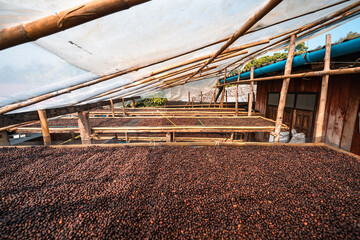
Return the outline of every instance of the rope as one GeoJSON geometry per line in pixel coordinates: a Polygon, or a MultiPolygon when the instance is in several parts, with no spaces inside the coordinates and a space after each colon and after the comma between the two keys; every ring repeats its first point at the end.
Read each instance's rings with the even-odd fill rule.
{"type": "Polygon", "coordinates": [[[160,113],[158,109],[157,112],[158,112],[169,121],[177,128],[178,126],[167,117],[163,114],[161,112],[160,113]]]}
{"type": "Polygon", "coordinates": [[[60,17],[57,13],[55,13],[56,15],[59,19],[57,23],[59,29],[62,29],[64,25],[64,23],[68,20],[72,18],[86,17],[90,16],[94,16],[97,14],[95,13],[86,13],[79,15],[68,16],[71,14],[86,6],[86,4],[85,4],[68,11],[64,16],[60,17]]]}

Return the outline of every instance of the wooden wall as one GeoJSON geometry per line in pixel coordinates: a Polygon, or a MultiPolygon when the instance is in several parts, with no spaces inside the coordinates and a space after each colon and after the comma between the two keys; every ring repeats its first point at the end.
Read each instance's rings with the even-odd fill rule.
{"type": "MultiPolygon", "coordinates": [[[[355,130],[354,131],[359,106],[360,96],[360,75],[344,75],[342,76],[330,76],[329,83],[328,98],[327,102],[324,129],[325,142],[349,151],[353,148],[352,145],[360,143],[353,142],[353,136],[357,137],[355,130]]],[[[282,80],[277,80],[271,81],[258,82],[255,108],[262,114],[266,115],[267,93],[272,92],[280,92],[282,84],[282,80]]],[[[312,78],[310,79],[293,79],[291,80],[288,92],[296,92],[317,93],[319,95],[321,88],[321,78],[312,78]]],[[[315,115],[314,123],[316,119],[316,113],[315,115]]]]}

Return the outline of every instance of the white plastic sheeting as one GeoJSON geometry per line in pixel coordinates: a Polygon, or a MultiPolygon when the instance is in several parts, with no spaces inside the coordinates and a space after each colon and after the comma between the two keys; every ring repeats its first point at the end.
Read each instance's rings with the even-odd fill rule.
{"type": "MultiPolygon", "coordinates": [[[[14,92],[10,91],[0,96],[0,106],[52,91],[60,89],[104,75],[133,67],[149,64],[202,46],[232,35],[237,30],[257,11],[269,1],[265,0],[244,0],[240,1],[232,0],[195,0],[191,1],[179,0],[154,0],[131,8],[44,38],[38,39],[35,43],[47,50],[49,54],[54,54],[69,63],[87,72],[80,75],[65,79],[60,75],[42,84],[41,88],[35,87],[34,83],[35,79],[19,83],[10,77],[5,79],[0,77],[0,84],[21,84],[25,90],[21,92],[14,92]]],[[[135,91],[140,90],[142,86],[130,88],[99,98],[93,98],[99,94],[121,86],[148,75],[153,71],[173,64],[215,52],[225,43],[221,43],[192,53],[103,82],[90,87],[80,89],[16,111],[18,112],[35,110],[41,108],[50,108],[97,101],[130,95],[135,91]]],[[[64,0],[60,1],[50,0],[13,0],[9,3],[0,0],[0,29],[40,18],[87,2],[87,0],[64,0]]],[[[352,0],[330,8],[267,28],[244,36],[235,42],[232,47],[266,39],[270,37],[305,25],[356,2],[352,0]]],[[[258,28],[339,2],[339,0],[285,0],[255,25],[252,29],[258,28]]],[[[210,78],[165,90],[156,94],[164,96],[171,100],[187,100],[188,92],[193,96],[211,90],[217,80],[214,76],[210,78]]],[[[243,56],[221,61],[217,70],[243,56]]],[[[147,85],[145,93],[139,92],[133,95],[148,96],[150,91],[158,90],[147,85]]],[[[262,45],[249,49],[250,53],[265,46],[262,45]]],[[[50,73],[52,69],[42,69],[50,73]]],[[[29,68],[29,75],[34,70],[29,68]]],[[[30,52],[26,54],[36,54],[36,52],[30,52]]]]}

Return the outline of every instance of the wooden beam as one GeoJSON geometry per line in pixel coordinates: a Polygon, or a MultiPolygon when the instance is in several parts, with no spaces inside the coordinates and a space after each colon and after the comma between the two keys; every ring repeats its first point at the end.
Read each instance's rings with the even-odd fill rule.
{"type": "Polygon", "coordinates": [[[47,120],[46,111],[44,110],[38,110],[38,113],[41,125],[42,133],[43,137],[44,145],[49,146],[47,145],[51,145],[51,139],[48,125],[47,120]]]}
{"type": "MultiPolygon", "coordinates": [[[[360,159],[359,155],[352,154],[342,150],[334,148],[328,145],[321,143],[279,143],[257,142],[212,142],[208,141],[204,142],[198,141],[200,142],[173,142],[169,143],[165,142],[154,142],[150,145],[155,147],[172,146],[235,146],[239,147],[246,146],[258,146],[271,147],[284,146],[299,147],[303,148],[308,147],[327,147],[330,149],[344,153],[354,157],[360,159]]],[[[143,142],[141,143],[133,143],[123,144],[125,143],[117,144],[94,144],[90,146],[107,147],[111,148],[134,147],[138,147],[140,146],[149,147],[149,142],[143,142]]],[[[85,148],[91,145],[52,145],[51,148],[71,149],[74,148],[85,148]]],[[[43,146],[17,146],[17,148],[40,148],[43,146]]],[[[7,145],[1,148],[9,148],[7,145]]]]}
{"type": "MultiPolygon", "coordinates": [[[[325,112],[327,97],[328,87],[329,75],[324,75],[322,78],[322,82],[318,112],[317,117],[315,128],[315,137],[314,141],[316,142],[320,142],[324,141],[323,134],[323,129],[325,116],[325,112]]],[[[326,38],[326,45],[324,61],[324,71],[330,70],[330,63],[331,41],[331,35],[327,33],[326,38]]]]}
{"type": "MultiPolygon", "coordinates": [[[[314,22],[308,24],[299,28],[289,31],[285,34],[298,34],[305,31],[309,30],[307,34],[308,34],[314,30],[310,30],[310,29],[328,21],[332,22],[331,21],[338,17],[338,21],[343,20],[347,17],[359,11],[360,11],[360,9],[356,9],[360,4],[360,0],[338,11],[328,15],[314,22]],[[356,10],[353,11],[349,11],[353,9],[354,9],[356,10]]],[[[250,54],[248,54],[253,56],[261,52],[265,53],[264,50],[274,46],[278,44],[283,44],[283,41],[287,40],[290,36],[286,36],[280,40],[269,45],[250,54]]],[[[245,57],[238,60],[224,67],[225,68],[227,68],[239,62],[248,57],[249,56],[245,56],[245,57]]],[[[270,38],[272,39],[277,38],[284,35],[284,34],[280,34],[280,35],[270,38]]],[[[240,63],[238,67],[234,67],[237,68],[244,63],[240,63]]]]}
{"type": "MultiPolygon", "coordinates": [[[[283,80],[283,83],[281,91],[280,96],[277,113],[275,131],[275,135],[274,140],[275,142],[279,142],[280,138],[280,133],[283,119],[283,115],[285,107],[287,91],[289,86],[290,80],[290,78],[283,80]]],[[[295,44],[296,36],[292,34],[290,41],[288,56],[287,61],[285,67],[285,75],[291,74],[292,64],[293,59],[294,55],[295,44]]]]}
{"type": "MultiPolygon", "coordinates": [[[[248,116],[251,116],[252,115],[253,95],[253,91],[254,83],[252,80],[250,83],[250,88],[248,100],[248,116]]],[[[250,75],[250,79],[253,80],[254,78],[254,66],[252,66],[251,69],[250,75]]]]}
{"type": "Polygon", "coordinates": [[[28,42],[37,40],[38,39],[76,26],[93,20],[116,12],[128,9],[136,5],[149,1],[150,0],[95,0],[70,9],[65,10],[31,22],[21,24],[3,29],[0,33],[0,50],[28,42]]]}
{"type": "Polygon", "coordinates": [[[198,74],[208,65],[212,62],[221,54],[232,44],[239,38],[242,36],[253,26],[266,15],[274,8],[283,1],[281,0],[269,0],[266,5],[253,15],[239,30],[235,32],[229,40],[211,57],[196,73],[190,77],[185,82],[189,81],[191,78],[198,74]]]}
{"type": "Polygon", "coordinates": [[[78,115],[78,122],[79,130],[81,138],[82,144],[91,144],[91,127],[89,119],[89,113],[87,112],[79,112],[78,115]]]}
{"type": "Polygon", "coordinates": [[[1,131],[0,134],[0,146],[9,146],[10,144],[8,137],[8,135],[7,131],[1,131]]]}

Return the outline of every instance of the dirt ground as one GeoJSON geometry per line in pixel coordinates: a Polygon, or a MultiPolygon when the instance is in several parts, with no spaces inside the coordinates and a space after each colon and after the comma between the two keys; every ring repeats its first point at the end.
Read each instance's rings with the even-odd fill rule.
{"type": "Polygon", "coordinates": [[[133,239],[152,239],[156,238],[169,239],[221,239],[360,239],[360,162],[356,159],[323,147],[260,147],[249,146],[245,147],[173,147],[153,148],[149,147],[125,148],[105,148],[95,147],[76,149],[54,149],[45,147],[33,148],[0,148],[0,231],[2,238],[32,239],[37,238],[59,239],[82,238],[133,239]]]}

